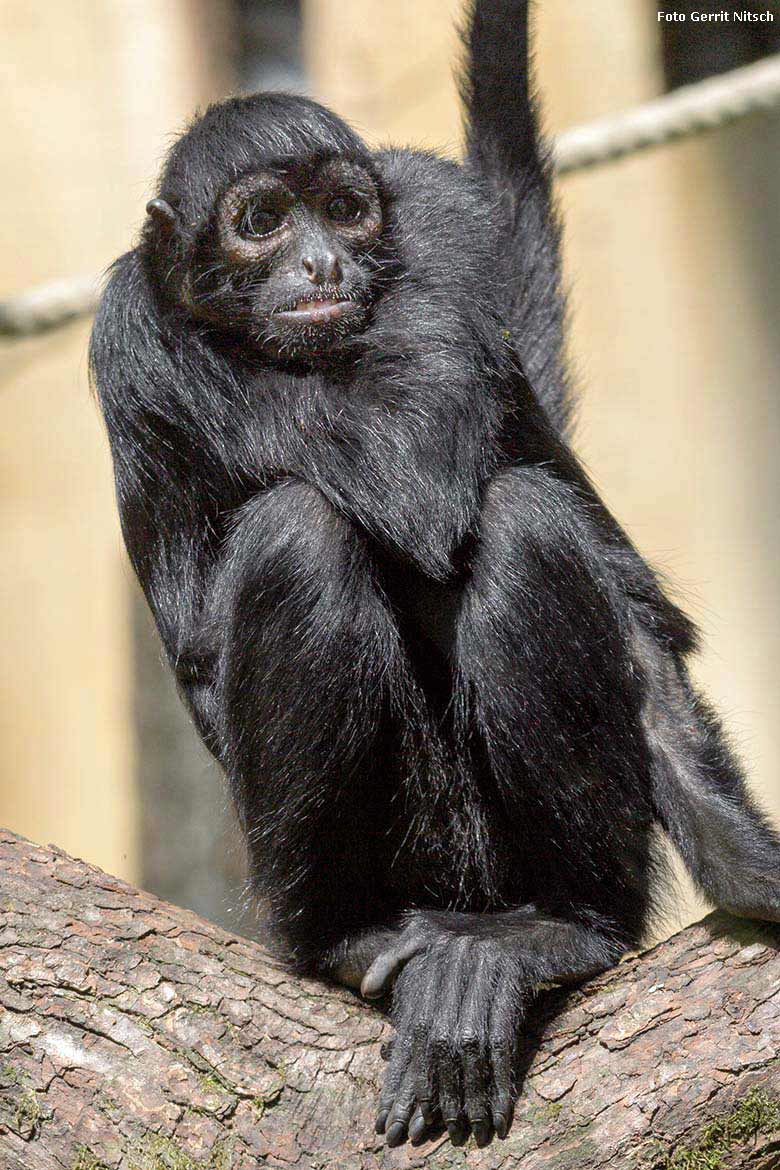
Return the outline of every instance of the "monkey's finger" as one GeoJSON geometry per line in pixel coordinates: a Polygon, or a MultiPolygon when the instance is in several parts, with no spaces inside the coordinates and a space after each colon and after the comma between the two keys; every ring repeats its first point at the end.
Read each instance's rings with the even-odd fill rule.
{"type": "Polygon", "coordinates": [[[369,999],[379,998],[388,993],[403,966],[423,949],[425,944],[421,937],[410,936],[399,940],[398,944],[381,952],[368,969],[362,980],[360,989],[363,997],[369,999]]]}
{"type": "Polygon", "coordinates": [[[428,1129],[428,1125],[427,1121],[418,1105],[411,1119],[408,1129],[409,1138],[412,1145],[421,1144],[425,1139],[428,1129]]]}
{"type": "Polygon", "coordinates": [[[419,1019],[414,1027],[411,1063],[411,1069],[418,1110],[424,1123],[423,1128],[433,1124],[436,1111],[436,1099],[434,1069],[430,1041],[432,1024],[442,992],[442,981],[446,976],[441,963],[429,964],[432,970],[419,1006],[419,1019]]]}
{"type": "Polygon", "coordinates": [[[441,1136],[445,1130],[442,1120],[437,1110],[433,1111],[428,1121],[418,1106],[409,1124],[409,1137],[412,1145],[417,1146],[441,1136]]]}
{"type": "Polygon", "coordinates": [[[464,1110],[478,1147],[487,1146],[493,1135],[492,1117],[489,1102],[489,1065],[486,1050],[488,1023],[494,961],[483,952],[477,958],[461,1009],[456,1046],[462,1068],[464,1103],[464,1110]]]}
{"type": "Polygon", "coordinates": [[[513,1076],[517,1047],[517,1036],[525,1013],[525,1003],[522,991],[513,978],[502,978],[495,992],[491,1012],[489,1043],[492,1078],[491,1109],[493,1124],[498,1138],[503,1140],[507,1135],[512,1124],[514,1109],[514,1093],[513,1076]]]}
{"type": "Polygon", "coordinates": [[[408,1069],[412,1053],[413,1029],[416,1007],[420,997],[421,981],[425,972],[408,968],[403,979],[395,986],[392,1016],[396,1031],[388,1057],[383,1087],[380,1097],[379,1111],[376,1121],[376,1132],[385,1133],[388,1118],[408,1069]]]}
{"type": "Polygon", "coordinates": [[[386,1120],[385,1130],[387,1145],[392,1148],[403,1144],[407,1137],[410,1118],[415,1110],[414,1079],[411,1071],[408,1067],[403,1077],[392,1106],[386,1120]]]}
{"type": "Polygon", "coordinates": [[[482,1056],[475,1061],[468,1061],[463,1068],[465,1113],[477,1146],[481,1148],[489,1144],[493,1136],[492,1116],[488,1100],[484,1076],[477,1069],[477,1065],[482,1063],[482,1056]]]}
{"type": "Polygon", "coordinates": [[[404,1076],[408,1067],[408,1051],[404,1051],[403,1046],[397,1044],[394,1053],[394,1058],[389,1062],[380,1096],[379,1107],[375,1124],[375,1130],[379,1135],[387,1131],[388,1119],[398,1096],[404,1076]]]}
{"type": "Polygon", "coordinates": [[[395,1102],[404,1076],[408,1068],[411,1055],[411,1038],[405,1035],[399,1035],[395,1040],[392,1051],[389,1057],[379,1103],[379,1109],[376,1120],[375,1127],[376,1132],[381,1134],[386,1132],[387,1120],[395,1102]]]}
{"type": "Polygon", "coordinates": [[[410,1081],[416,1103],[416,1107],[408,1127],[409,1137],[413,1144],[419,1144],[425,1140],[427,1131],[434,1123],[434,1091],[430,1055],[430,1027],[440,998],[442,981],[444,974],[443,965],[429,957],[419,961],[424,964],[424,978],[416,1008],[418,1016],[412,1031],[412,1050],[409,1069],[410,1081]]]}
{"type": "Polygon", "coordinates": [[[453,1145],[463,1145],[468,1135],[468,1127],[462,1114],[462,1089],[459,1063],[455,1057],[454,1046],[470,951],[468,940],[459,940],[454,948],[449,948],[443,957],[448,976],[442,987],[444,994],[432,1028],[431,1053],[434,1069],[434,1079],[438,1092],[439,1111],[446,1126],[453,1145]]]}

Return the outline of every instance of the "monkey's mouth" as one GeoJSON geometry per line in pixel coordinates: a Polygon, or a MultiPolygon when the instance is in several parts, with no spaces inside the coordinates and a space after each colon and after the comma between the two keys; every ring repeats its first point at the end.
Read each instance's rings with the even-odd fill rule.
{"type": "Polygon", "coordinates": [[[301,298],[288,308],[276,310],[273,315],[279,321],[293,325],[314,325],[325,324],[337,321],[361,307],[358,302],[345,297],[324,297],[316,299],[308,298],[301,298]]]}

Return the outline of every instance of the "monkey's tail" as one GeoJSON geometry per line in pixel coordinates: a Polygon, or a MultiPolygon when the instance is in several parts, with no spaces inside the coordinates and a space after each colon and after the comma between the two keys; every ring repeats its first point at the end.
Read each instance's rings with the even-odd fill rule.
{"type": "Polygon", "coordinates": [[[467,165],[487,182],[502,209],[506,239],[500,275],[506,322],[525,371],[545,411],[559,432],[566,432],[571,419],[572,403],[564,356],[566,305],[562,291],[559,254],[560,228],[552,197],[548,152],[540,132],[531,82],[528,0],[474,0],[463,36],[467,56],[460,83],[464,106],[467,165]]]}

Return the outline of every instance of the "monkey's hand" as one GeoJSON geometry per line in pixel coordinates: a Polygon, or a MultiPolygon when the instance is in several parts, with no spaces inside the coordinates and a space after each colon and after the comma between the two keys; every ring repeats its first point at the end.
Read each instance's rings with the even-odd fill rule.
{"type": "Polygon", "coordinates": [[[445,1126],[454,1145],[462,1145],[471,1130],[479,1147],[488,1144],[494,1133],[500,1138],[506,1137],[511,1124],[514,1103],[513,1075],[519,1030],[533,986],[514,947],[499,937],[462,934],[440,929],[422,914],[417,916],[389,949],[379,955],[363,979],[362,992],[372,998],[382,994],[394,977],[392,1017],[397,1033],[390,1055],[376,1123],[377,1132],[386,1134],[389,1147],[401,1145],[408,1136],[415,1145],[445,1126]]]}

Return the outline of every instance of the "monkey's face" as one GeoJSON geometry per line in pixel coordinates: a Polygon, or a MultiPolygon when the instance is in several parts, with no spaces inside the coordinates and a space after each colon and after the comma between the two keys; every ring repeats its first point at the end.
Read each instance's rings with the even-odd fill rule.
{"type": "Polygon", "coordinates": [[[258,171],[242,178],[219,197],[210,223],[196,248],[184,291],[189,308],[198,315],[240,332],[275,358],[317,356],[365,327],[371,305],[383,216],[377,183],[364,165],[336,158],[306,165],[258,171]]]}

